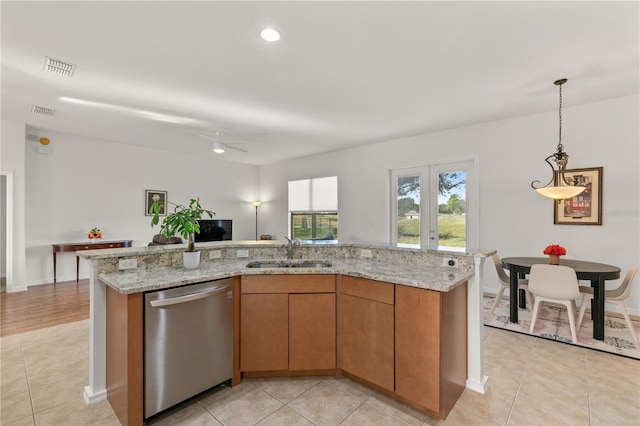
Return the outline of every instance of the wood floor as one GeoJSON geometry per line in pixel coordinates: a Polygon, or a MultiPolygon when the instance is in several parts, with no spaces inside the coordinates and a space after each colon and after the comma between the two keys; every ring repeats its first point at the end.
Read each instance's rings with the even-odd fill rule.
{"type": "Polygon", "coordinates": [[[89,318],[89,279],[78,281],[59,282],[55,284],[47,284],[29,287],[27,291],[14,293],[0,293],[0,336],[5,336],[89,318]]]}

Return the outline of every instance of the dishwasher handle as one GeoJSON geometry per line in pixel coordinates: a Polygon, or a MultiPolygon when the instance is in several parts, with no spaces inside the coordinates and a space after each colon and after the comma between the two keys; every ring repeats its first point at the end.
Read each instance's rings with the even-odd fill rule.
{"type": "Polygon", "coordinates": [[[231,285],[225,285],[223,286],[219,286],[209,290],[201,292],[184,295],[171,298],[150,301],[151,307],[160,307],[184,303],[208,297],[217,294],[221,293],[229,289],[231,285]]]}

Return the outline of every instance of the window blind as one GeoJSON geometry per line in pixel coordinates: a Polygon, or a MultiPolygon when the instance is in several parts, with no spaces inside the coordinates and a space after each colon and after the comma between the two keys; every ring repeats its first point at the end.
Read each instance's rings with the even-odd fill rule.
{"type": "Polygon", "coordinates": [[[338,211],[337,176],[329,177],[289,181],[289,211],[296,212],[319,212],[338,211]]]}

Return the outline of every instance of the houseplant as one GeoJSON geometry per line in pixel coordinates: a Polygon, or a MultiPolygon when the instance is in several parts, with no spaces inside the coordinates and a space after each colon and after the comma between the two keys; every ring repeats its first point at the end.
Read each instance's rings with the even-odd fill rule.
{"type": "MultiPolygon", "coordinates": [[[[198,222],[204,215],[208,215],[211,219],[215,214],[215,212],[204,209],[200,206],[199,199],[190,199],[188,206],[173,203],[166,200],[167,204],[172,204],[174,208],[172,213],[168,213],[161,224],[160,233],[167,238],[171,238],[177,234],[188,240],[186,252],[183,253],[183,258],[184,264],[187,269],[194,269],[198,267],[200,262],[200,252],[195,250],[194,234],[200,234],[200,228],[198,222]]],[[[158,225],[164,200],[158,199],[151,204],[149,211],[152,215],[151,226],[158,225]]]]}

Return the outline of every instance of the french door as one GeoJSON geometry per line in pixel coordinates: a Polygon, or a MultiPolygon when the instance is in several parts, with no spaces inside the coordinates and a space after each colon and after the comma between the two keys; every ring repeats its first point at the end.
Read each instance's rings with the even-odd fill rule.
{"type": "Polygon", "coordinates": [[[463,250],[469,247],[477,247],[477,202],[474,167],[473,160],[453,163],[429,165],[416,168],[391,170],[391,219],[390,236],[393,243],[413,247],[423,247],[456,250],[463,250]]]}

